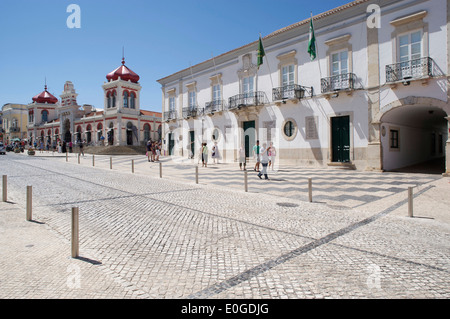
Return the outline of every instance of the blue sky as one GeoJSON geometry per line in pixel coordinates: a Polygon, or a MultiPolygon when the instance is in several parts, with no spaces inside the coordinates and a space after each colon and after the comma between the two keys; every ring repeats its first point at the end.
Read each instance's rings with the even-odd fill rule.
{"type": "Polygon", "coordinates": [[[311,11],[315,15],[347,3],[352,0],[307,1],[299,0],[173,0],[169,1],[135,0],[122,1],[112,0],[0,0],[0,56],[1,66],[0,87],[0,106],[7,103],[17,103],[28,104],[33,96],[43,91],[45,77],[50,92],[59,98],[66,80],[72,81],[77,91],[79,104],[91,104],[98,108],[103,108],[103,91],[101,87],[107,74],[121,65],[122,47],[125,48],[126,65],[140,76],[141,92],[141,109],[161,112],[161,88],[157,80],[190,66],[257,40],[260,33],[264,36],[274,31],[310,17],[311,11]],[[68,28],[66,22],[71,13],[66,8],[73,3],[81,8],[81,28],[68,28]]]}

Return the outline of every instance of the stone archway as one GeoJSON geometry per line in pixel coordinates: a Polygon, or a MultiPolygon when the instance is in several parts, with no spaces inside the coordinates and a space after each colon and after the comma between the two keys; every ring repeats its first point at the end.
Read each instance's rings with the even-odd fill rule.
{"type": "Polygon", "coordinates": [[[70,120],[68,119],[66,119],[63,124],[63,131],[64,141],[68,143],[72,141],[71,126],[70,120]]]}
{"type": "Polygon", "coordinates": [[[379,123],[380,135],[380,149],[382,166],[384,171],[396,171],[426,173],[448,173],[450,168],[449,150],[450,146],[448,117],[450,113],[448,103],[434,98],[410,96],[391,103],[382,108],[374,120],[379,123]]]}

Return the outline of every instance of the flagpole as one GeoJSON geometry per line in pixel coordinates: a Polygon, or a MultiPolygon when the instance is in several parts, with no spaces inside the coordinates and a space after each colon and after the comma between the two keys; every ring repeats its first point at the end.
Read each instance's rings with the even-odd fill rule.
{"type": "MultiPolygon", "coordinates": [[[[320,78],[322,78],[322,73],[321,69],[319,53],[317,41],[314,41],[314,44],[317,58],[317,62],[318,62],[320,78]]],[[[313,21],[313,15],[311,10],[311,24],[313,27],[313,33],[315,30],[314,31],[313,21]]],[[[315,38],[315,33],[314,35],[314,40],[315,38]]]]}
{"type": "MultiPolygon", "coordinates": [[[[269,74],[271,82],[272,88],[274,88],[272,77],[272,74],[271,73],[269,61],[266,55],[265,56],[269,72],[269,74]]],[[[264,49],[264,45],[263,40],[260,32],[260,36],[261,42],[263,46],[264,49]]]]}

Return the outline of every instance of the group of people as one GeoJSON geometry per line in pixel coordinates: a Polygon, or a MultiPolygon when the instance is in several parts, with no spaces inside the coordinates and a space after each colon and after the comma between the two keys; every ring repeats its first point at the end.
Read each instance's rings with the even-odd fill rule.
{"type": "MultiPolygon", "coordinates": [[[[272,171],[274,170],[275,161],[276,155],[276,149],[271,141],[269,148],[265,142],[261,147],[258,139],[252,150],[253,152],[253,157],[255,161],[254,171],[258,171],[258,176],[261,180],[263,174],[266,180],[268,180],[268,174],[267,169],[271,167],[272,171]],[[260,165],[262,165],[262,170],[260,170],[260,165]]],[[[239,157],[240,157],[239,164],[241,171],[242,167],[246,170],[246,157],[245,150],[243,146],[241,146],[239,157]]]]}
{"type": "MultiPolygon", "coordinates": [[[[209,154],[209,150],[207,144],[208,143],[202,143],[202,145],[199,151],[199,162],[201,158],[202,163],[202,167],[207,167],[208,160],[209,154]]],[[[220,154],[219,149],[217,145],[217,143],[215,143],[212,148],[212,151],[211,156],[214,162],[214,164],[219,164],[220,154]]]]}
{"type": "MultiPolygon", "coordinates": [[[[39,150],[40,153],[42,153],[46,150],[47,151],[53,150],[52,151],[60,153],[64,153],[68,152],[72,154],[74,145],[71,140],[68,142],[59,140],[51,142],[49,140],[44,145],[44,141],[41,139],[33,142],[33,146],[35,150],[39,150]]],[[[78,141],[77,140],[76,145],[78,145],[80,154],[84,155],[84,144],[86,144],[86,141],[78,141]]],[[[31,147],[31,142],[30,145],[31,147]]]]}
{"type": "Polygon", "coordinates": [[[146,148],[146,156],[148,157],[148,161],[151,162],[159,161],[159,158],[161,154],[161,142],[158,142],[149,140],[147,143],[146,148]]]}

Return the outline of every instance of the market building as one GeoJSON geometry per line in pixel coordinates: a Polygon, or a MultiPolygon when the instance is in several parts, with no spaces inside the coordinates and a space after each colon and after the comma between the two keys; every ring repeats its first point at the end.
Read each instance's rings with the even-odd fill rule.
{"type": "Polygon", "coordinates": [[[272,142],[277,150],[277,163],[323,167],[339,167],[363,170],[390,171],[419,164],[442,167],[441,173],[450,173],[449,107],[450,19],[450,1],[412,0],[390,0],[382,1],[358,0],[312,17],[316,47],[316,58],[307,53],[311,32],[311,19],[304,20],[262,37],[264,56],[262,65],[258,62],[259,40],[157,80],[162,87],[163,134],[165,149],[169,154],[181,156],[197,156],[202,142],[207,142],[209,148],[217,144],[224,162],[237,162],[239,149],[243,146],[249,160],[256,140],[268,144],[272,142]]]}
{"type": "Polygon", "coordinates": [[[161,113],[140,109],[140,91],[139,76],[126,66],[123,58],[121,66],[106,75],[107,82],[102,85],[104,93],[104,110],[97,110],[91,105],[85,104],[81,106],[77,103],[77,95],[73,82],[67,81],[64,85],[64,90],[60,96],[60,100],[48,92],[46,85],[44,91],[32,98],[32,103],[28,104],[28,141],[31,145],[36,141],[42,141],[46,144],[52,145],[58,141],[62,141],[76,143],[82,140],[89,145],[138,146],[145,145],[148,140],[158,141],[161,136],[161,113]]]}

